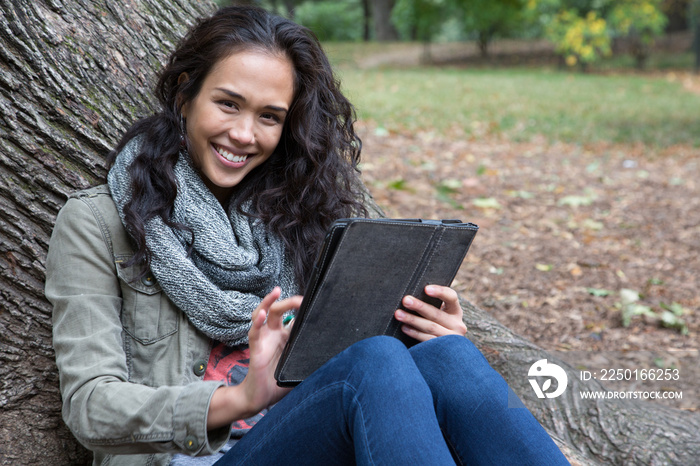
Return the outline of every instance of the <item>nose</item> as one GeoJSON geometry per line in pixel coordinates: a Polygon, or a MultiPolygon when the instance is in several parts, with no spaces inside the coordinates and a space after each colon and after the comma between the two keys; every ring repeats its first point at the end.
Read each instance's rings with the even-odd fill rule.
{"type": "Polygon", "coordinates": [[[231,139],[241,145],[249,145],[253,144],[255,140],[254,129],[254,117],[246,115],[241,115],[241,117],[236,119],[233,123],[229,131],[229,135],[231,139]]]}

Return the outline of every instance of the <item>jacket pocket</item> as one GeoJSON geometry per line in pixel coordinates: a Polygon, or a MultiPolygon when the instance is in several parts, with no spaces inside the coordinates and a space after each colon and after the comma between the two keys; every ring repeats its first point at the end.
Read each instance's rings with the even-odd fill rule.
{"type": "Polygon", "coordinates": [[[158,283],[150,272],[142,278],[137,278],[143,267],[135,265],[128,267],[120,266],[130,258],[126,256],[119,256],[115,258],[117,272],[120,279],[122,291],[122,324],[125,330],[130,336],[143,345],[148,345],[154,343],[174,334],[178,331],[179,317],[176,307],[170,304],[158,283]]]}

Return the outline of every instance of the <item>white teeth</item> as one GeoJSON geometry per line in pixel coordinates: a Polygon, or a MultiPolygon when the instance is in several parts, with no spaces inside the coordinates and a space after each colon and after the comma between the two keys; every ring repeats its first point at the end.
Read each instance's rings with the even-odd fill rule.
{"type": "Polygon", "coordinates": [[[239,163],[244,161],[247,159],[248,155],[235,155],[230,153],[222,148],[217,146],[216,148],[219,153],[230,162],[239,163]]]}

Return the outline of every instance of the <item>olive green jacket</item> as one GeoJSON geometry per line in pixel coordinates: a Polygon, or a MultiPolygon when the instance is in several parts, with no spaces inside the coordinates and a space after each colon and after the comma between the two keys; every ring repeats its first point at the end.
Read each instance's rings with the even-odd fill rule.
{"type": "Polygon", "coordinates": [[[210,431],[206,430],[207,414],[212,394],[222,383],[202,380],[211,348],[210,339],[197,330],[166,296],[151,276],[135,281],[140,271],[139,266],[121,267],[133,254],[134,250],[106,185],[74,194],[59,213],[50,244],[46,266],[46,296],[53,305],[53,341],[60,380],[64,420],[77,439],[94,453],[94,464],[127,465],[149,464],[154,465],[168,464],[173,453],[204,455],[217,452],[228,439],[230,430],[226,428],[210,431]]]}

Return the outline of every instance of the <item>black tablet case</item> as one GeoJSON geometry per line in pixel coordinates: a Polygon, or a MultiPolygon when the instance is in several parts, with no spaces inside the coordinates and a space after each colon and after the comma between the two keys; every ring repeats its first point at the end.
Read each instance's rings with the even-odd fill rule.
{"type": "Polygon", "coordinates": [[[296,314],[291,334],[275,372],[278,384],[282,386],[296,385],[334,356],[357,341],[376,335],[392,335],[410,346],[417,342],[400,331],[401,324],[393,316],[395,310],[401,307],[402,298],[409,294],[439,307],[441,302],[425,295],[423,290],[427,284],[450,285],[464,258],[478,229],[476,225],[455,220],[389,219],[357,219],[341,219],[334,223],[327,235],[300,307],[296,314]]]}

